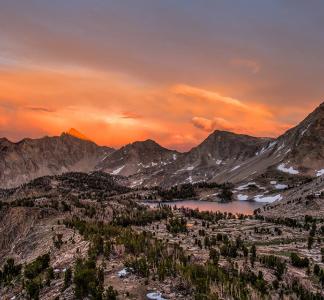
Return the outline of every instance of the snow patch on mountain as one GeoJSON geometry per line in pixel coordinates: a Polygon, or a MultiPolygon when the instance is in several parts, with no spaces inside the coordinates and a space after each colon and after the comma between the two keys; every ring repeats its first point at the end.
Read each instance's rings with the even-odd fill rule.
{"type": "Polygon", "coordinates": [[[249,183],[242,185],[236,188],[236,190],[240,191],[249,189],[252,186],[254,186],[261,190],[266,190],[266,188],[259,185],[255,182],[249,182],[249,183]]]}
{"type": "Polygon", "coordinates": [[[319,177],[323,175],[324,175],[324,169],[320,169],[322,170],[318,170],[316,176],[319,177]]]}
{"type": "Polygon", "coordinates": [[[248,200],[248,195],[240,194],[237,195],[237,200],[241,201],[245,201],[248,200]]]}
{"type": "Polygon", "coordinates": [[[277,169],[282,172],[287,173],[294,175],[299,174],[299,171],[294,169],[291,165],[291,167],[286,167],[286,165],[287,164],[283,163],[279,165],[278,165],[277,169]]]}
{"type": "Polygon", "coordinates": [[[240,190],[239,191],[248,189],[250,187],[248,186],[256,185],[256,183],[254,182],[250,182],[244,185],[242,185],[236,188],[236,190],[240,190]]]}
{"type": "Polygon", "coordinates": [[[120,171],[126,166],[120,166],[122,167],[118,168],[111,172],[111,174],[116,175],[120,173],[120,171]]]}
{"type": "Polygon", "coordinates": [[[277,190],[282,190],[288,188],[288,185],[284,184],[276,184],[275,187],[277,190]]]}
{"type": "Polygon", "coordinates": [[[285,145],[284,141],[278,148],[277,151],[278,151],[282,150],[285,146],[285,145]]]}
{"type": "Polygon", "coordinates": [[[262,154],[274,147],[277,143],[277,141],[274,141],[272,142],[268,145],[267,146],[262,148],[260,151],[256,152],[256,154],[257,156],[262,154]]]}
{"type": "Polygon", "coordinates": [[[240,168],[242,166],[239,165],[237,166],[236,166],[230,170],[230,172],[234,171],[240,168]]]}
{"type": "Polygon", "coordinates": [[[311,124],[308,124],[306,128],[302,130],[301,134],[300,132],[301,136],[302,136],[306,133],[311,124]]]}
{"type": "Polygon", "coordinates": [[[254,198],[255,201],[258,202],[266,203],[270,203],[280,200],[282,200],[282,198],[281,194],[277,194],[279,195],[272,196],[256,195],[254,198]]]}

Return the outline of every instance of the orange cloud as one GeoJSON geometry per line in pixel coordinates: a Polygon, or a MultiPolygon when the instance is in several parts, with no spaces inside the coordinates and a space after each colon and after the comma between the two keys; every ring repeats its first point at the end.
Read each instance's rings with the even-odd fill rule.
{"type": "Polygon", "coordinates": [[[231,131],[234,129],[230,122],[229,122],[222,118],[218,118],[216,117],[212,119],[209,119],[201,117],[193,117],[192,120],[193,125],[198,128],[202,129],[208,132],[209,132],[213,131],[217,129],[220,130],[231,131]]]}
{"type": "Polygon", "coordinates": [[[142,118],[142,115],[129,111],[125,112],[123,112],[121,118],[132,119],[137,119],[142,118]]]}
{"type": "Polygon", "coordinates": [[[25,137],[40,137],[44,135],[57,135],[71,127],[75,128],[99,144],[118,147],[136,140],[143,140],[149,138],[155,139],[164,146],[181,150],[187,150],[201,142],[206,137],[207,133],[217,129],[226,130],[260,136],[273,136],[282,133],[284,129],[292,125],[278,120],[273,108],[255,102],[238,99],[234,97],[226,96],[214,89],[209,89],[183,84],[177,84],[170,86],[161,86],[146,82],[140,82],[122,74],[105,72],[96,72],[92,70],[43,68],[34,68],[24,69],[0,69],[0,99],[11,99],[4,101],[0,101],[0,134],[15,140],[25,137]]]}
{"type": "Polygon", "coordinates": [[[172,88],[172,92],[176,94],[181,95],[195,97],[199,97],[218,102],[229,105],[235,106],[241,108],[246,108],[246,106],[238,100],[230,97],[225,97],[215,92],[209,91],[204,89],[182,84],[184,85],[177,85],[172,88]]]}
{"type": "Polygon", "coordinates": [[[50,113],[55,112],[55,110],[44,107],[36,107],[30,106],[32,107],[27,107],[24,109],[28,110],[41,112],[50,113]]]}

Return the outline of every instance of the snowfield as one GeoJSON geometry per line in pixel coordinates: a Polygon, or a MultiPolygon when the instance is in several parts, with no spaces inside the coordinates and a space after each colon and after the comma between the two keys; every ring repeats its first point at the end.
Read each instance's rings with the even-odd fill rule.
{"type": "Polygon", "coordinates": [[[113,173],[110,174],[116,175],[120,173],[120,171],[126,166],[121,166],[121,167],[111,172],[113,173]]]}
{"type": "Polygon", "coordinates": [[[303,130],[302,131],[302,132],[300,133],[302,137],[305,133],[306,133],[309,128],[311,124],[308,124],[306,128],[303,130]]]}
{"type": "Polygon", "coordinates": [[[320,169],[322,170],[318,170],[316,176],[319,177],[323,175],[324,175],[324,169],[320,169]]]}
{"type": "Polygon", "coordinates": [[[229,171],[231,172],[235,170],[236,170],[242,166],[239,165],[237,166],[236,166],[232,169],[229,171]]]}
{"type": "Polygon", "coordinates": [[[288,185],[284,184],[276,184],[275,187],[277,190],[282,190],[288,188],[288,185]]]}
{"type": "Polygon", "coordinates": [[[253,185],[257,185],[256,184],[255,182],[250,182],[246,184],[238,187],[235,189],[241,191],[241,190],[245,190],[249,188],[249,186],[253,185]]]}
{"type": "Polygon", "coordinates": [[[258,202],[266,203],[270,203],[280,200],[282,200],[282,198],[281,194],[277,194],[279,195],[272,196],[256,195],[254,198],[255,201],[258,202]]]}
{"type": "Polygon", "coordinates": [[[237,195],[237,200],[241,201],[245,201],[248,200],[248,195],[240,194],[237,195]]]}
{"type": "Polygon", "coordinates": [[[250,182],[244,185],[238,186],[240,187],[235,188],[235,190],[242,191],[242,190],[246,190],[251,186],[255,186],[259,189],[261,190],[265,190],[265,188],[259,185],[255,182],[250,182]]]}
{"type": "Polygon", "coordinates": [[[280,164],[277,168],[278,170],[282,172],[287,173],[294,175],[299,174],[299,171],[294,169],[292,166],[288,168],[285,163],[280,164]]]}

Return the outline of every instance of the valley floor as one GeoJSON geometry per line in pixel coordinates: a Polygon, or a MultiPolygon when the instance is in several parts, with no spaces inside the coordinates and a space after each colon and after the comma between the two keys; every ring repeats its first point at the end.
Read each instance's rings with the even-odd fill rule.
{"type": "Polygon", "coordinates": [[[75,174],[34,183],[16,191],[10,191],[2,197],[0,216],[0,299],[31,299],[146,299],[150,292],[162,293],[158,299],[207,299],[324,299],[324,219],[306,216],[295,219],[265,215],[249,215],[218,212],[203,212],[187,208],[172,208],[164,205],[154,208],[143,206],[137,192],[122,188],[106,178],[103,186],[97,177],[91,178],[75,174]]]}

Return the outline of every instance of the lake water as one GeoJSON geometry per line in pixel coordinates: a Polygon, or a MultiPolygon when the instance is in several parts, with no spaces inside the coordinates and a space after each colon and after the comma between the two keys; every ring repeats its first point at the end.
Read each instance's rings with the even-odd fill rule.
{"type": "MultiPolygon", "coordinates": [[[[176,205],[178,208],[183,207],[193,209],[198,209],[201,211],[210,211],[214,212],[218,211],[225,212],[230,212],[234,214],[239,213],[248,215],[252,215],[254,210],[263,206],[265,204],[252,201],[234,201],[226,203],[222,203],[211,201],[187,200],[182,201],[178,201],[160,202],[163,204],[174,206],[176,205]]],[[[151,207],[155,207],[159,204],[155,202],[153,203],[148,203],[151,207]]]]}

